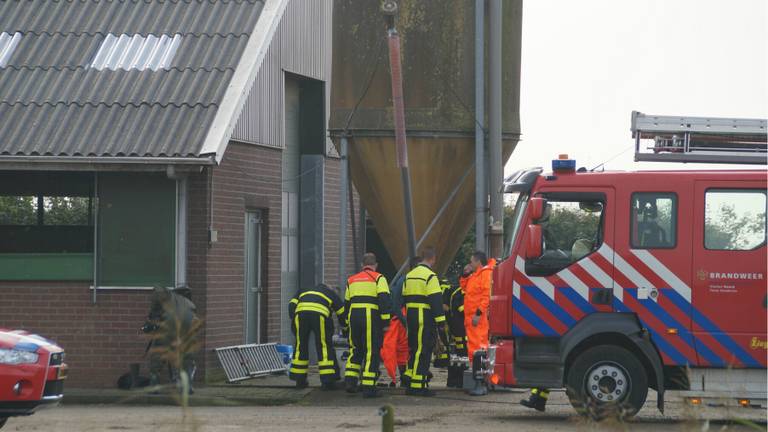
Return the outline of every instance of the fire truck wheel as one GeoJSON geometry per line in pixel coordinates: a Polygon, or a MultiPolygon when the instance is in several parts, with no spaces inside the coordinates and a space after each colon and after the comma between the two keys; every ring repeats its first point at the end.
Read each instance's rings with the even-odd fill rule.
{"type": "Polygon", "coordinates": [[[566,379],[567,394],[573,407],[581,414],[599,421],[609,417],[620,418],[628,418],[634,416],[642,407],[646,400],[648,389],[648,376],[640,360],[628,350],[614,345],[601,345],[589,349],[578,355],[570,366],[566,379]]]}
{"type": "Polygon", "coordinates": [[[0,417],[0,429],[5,425],[8,419],[7,417],[0,417]]]}

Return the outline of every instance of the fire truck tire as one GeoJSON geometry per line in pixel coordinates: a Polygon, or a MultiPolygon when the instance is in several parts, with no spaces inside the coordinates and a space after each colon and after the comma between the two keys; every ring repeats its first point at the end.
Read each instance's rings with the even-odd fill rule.
{"type": "Polygon", "coordinates": [[[0,417],[0,429],[5,425],[8,419],[7,417],[0,417]]]}
{"type": "Polygon", "coordinates": [[[570,366],[566,379],[566,392],[572,405],[581,414],[599,420],[611,417],[623,419],[633,417],[645,403],[648,391],[648,376],[642,363],[635,355],[626,349],[615,345],[600,345],[588,349],[576,357],[570,366]]]}

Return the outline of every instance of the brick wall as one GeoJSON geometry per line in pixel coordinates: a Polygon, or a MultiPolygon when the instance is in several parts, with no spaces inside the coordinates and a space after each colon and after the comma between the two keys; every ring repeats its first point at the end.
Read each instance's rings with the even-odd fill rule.
{"type": "MultiPolygon", "coordinates": [[[[207,363],[212,374],[217,364],[212,348],[244,343],[244,236],[245,210],[250,209],[260,209],[264,212],[267,236],[266,259],[266,291],[263,297],[266,304],[267,318],[267,336],[270,341],[279,339],[280,313],[280,248],[281,188],[281,150],[233,142],[228,147],[221,164],[212,170],[212,228],[218,232],[218,241],[207,250],[205,325],[207,363]]],[[[195,192],[196,200],[200,200],[199,193],[195,192]]],[[[203,187],[199,181],[195,188],[203,187]]]]}
{"type": "Polygon", "coordinates": [[[66,351],[66,361],[71,367],[67,385],[74,387],[114,387],[118,377],[128,371],[129,363],[135,362],[142,363],[142,375],[148,375],[146,363],[142,358],[147,341],[146,337],[139,334],[139,328],[143,325],[149,306],[150,291],[99,291],[96,306],[92,302],[92,292],[87,283],[16,282],[0,282],[0,327],[22,329],[42,335],[59,343],[66,351]]]}

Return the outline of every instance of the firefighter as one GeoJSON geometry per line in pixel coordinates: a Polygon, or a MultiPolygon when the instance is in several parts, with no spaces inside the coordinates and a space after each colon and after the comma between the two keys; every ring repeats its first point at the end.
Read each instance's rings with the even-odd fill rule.
{"type": "Polygon", "coordinates": [[[476,251],[472,256],[470,262],[473,271],[467,282],[464,295],[464,309],[468,356],[473,359],[475,352],[488,346],[489,324],[487,315],[490,299],[492,272],[495,260],[488,260],[486,254],[481,251],[476,251]]]}
{"type": "MultiPolygon", "coordinates": [[[[455,348],[455,354],[460,357],[467,357],[466,336],[466,332],[464,324],[464,295],[461,285],[449,288],[444,295],[444,304],[446,311],[449,333],[455,348]]],[[[461,388],[463,385],[463,368],[459,366],[448,365],[448,374],[447,387],[461,388]]]]}
{"type": "Polygon", "coordinates": [[[289,315],[295,335],[295,348],[289,377],[296,382],[296,388],[304,388],[308,386],[307,377],[309,362],[309,348],[310,335],[314,334],[322,390],[335,390],[335,383],[340,379],[339,368],[332,339],[334,332],[333,314],[337,315],[341,328],[346,327],[346,320],[345,307],[335,290],[323,284],[319,284],[313,288],[299,291],[289,304],[289,315]]]}
{"type": "MultiPolygon", "coordinates": [[[[401,387],[406,387],[409,382],[405,374],[407,366],[409,354],[407,332],[405,326],[398,316],[393,314],[389,328],[384,336],[381,352],[381,359],[390,378],[390,387],[395,387],[397,384],[397,376],[399,371],[401,387]]],[[[403,308],[401,315],[406,314],[403,308]]]]}
{"type": "Polygon", "coordinates": [[[524,399],[520,401],[520,404],[528,408],[535,409],[542,412],[545,411],[546,404],[549,396],[549,390],[544,388],[532,388],[528,399],[524,399]]]}
{"type": "Polygon", "coordinates": [[[385,277],[376,271],[378,266],[376,256],[372,253],[366,253],[363,257],[363,266],[362,271],[348,278],[345,300],[348,313],[350,330],[349,334],[350,354],[346,364],[345,383],[348,392],[353,393],[358,390],[358,380],[364,397],[374,397],[379,396],[376,384],[379,377],[380,355],[383,333],[387,330],[391,316],[391,302],[389,286],[385,277]]]}
{"type": "Polygon", "coordinates": [[[445,346],[448,346],[445,330],[445,316],[442,305],[442,299],[438,277],[432,269],[436,261],[436,250],[430,247],[421,252],[422,262],[407,274],[403,289],[403,297],[405,301],[408,338],[410,355],[407,373],[410,380],[410,384],[405,393],[409,395],[426,396],[434,396],[434,392],[428,388],[428,382],[431,375],[429,371],[430,363],[437,333],[442,340],[445,346]]]}

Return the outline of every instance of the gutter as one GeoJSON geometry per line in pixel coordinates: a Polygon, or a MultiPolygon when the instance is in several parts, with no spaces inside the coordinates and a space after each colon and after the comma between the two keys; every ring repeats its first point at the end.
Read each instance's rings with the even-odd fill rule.
{"type": "Polygon", "coordinates": [[[199,157],[115,157],[51,156],[16,156],[0,155],[0,171],[7,170],[122,170],[157,171],[166,170],[168,166],[184,167],[184,169],[193,169],[197,167],[217,165],[213,155],[206,155],[199,157]]]}

